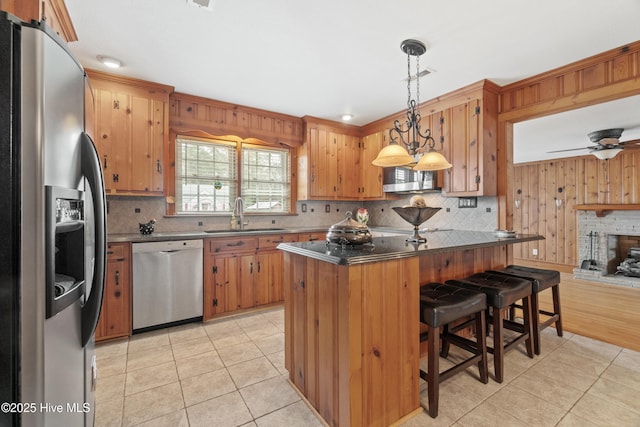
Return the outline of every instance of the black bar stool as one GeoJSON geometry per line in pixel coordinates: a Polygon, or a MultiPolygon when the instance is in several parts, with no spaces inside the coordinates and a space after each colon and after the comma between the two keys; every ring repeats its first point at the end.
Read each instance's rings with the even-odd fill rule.
{"type": "Polygon", "coordinates": [[[558,336],[562,337],[563,333],[559,290],[560,276],[559,271],[542,269],[513,265],[506,266],[506,268],[488,272],[507,275],[523,279],[529,280],[532,286],[532,295],[531,308],[533,319],[533,327],[534,349],[535,354],[539,355],[541,350],[540,339],[540,332],[545,328],[555,323],[556,332],[558,336]],[[540,309],[538,293],[549,288],[552,288],[553,312],[540,309]],[[540,313],[548,318],[541,322],[540,319],[540,313]]]}
{"type": "Polygon", "coordinates": [[[533,358],[533,338],[531,307],[531,283],[527,280],[500,274],[482,272],[471,275],[461,280],[447,280],[446,284],[463,287],[473,291],[486,293],[487,299],[487,305],[491,307],[491,316],[493,328],[493,347],[487,346],[487,350],[494,355],[494,368],[495,380],[499,383],[503,382],[504,372],[504,353],[512,349],[521,342],[525,342],[528,357],[533,358]],[[523,300],[523,325],[505,318],[505,313],[511,306],[519,300],[523,300]],[[504,329],[515,331],[519,334],[516,338],[505,344],[504,329]]]}
{"type": "Polygon", "coordinates": [[[420,341],[427,340],[427,373],[420,369],[420,377],[427,382],[428,390],[428,414],[434,418],[438,415],[439,383],[464,370],[473,364],[478,363],[480,381],[486,384],[488,380],[485,311],[487,307],[485,294],[452,285],[436,283],[431,283],[421,287],[420,294],[420,321],[428,326],[426,334],[421,334],[420,341]],[[439,361],[440,327],[459,320],[467,318],[472,315],[475,319],[476,341],[473,346],[467,344],[468,339],[452,334],[442,338],[448,343],[456,345],[472,353],[472,356],[441,373],[439,371],[439,361]]]}

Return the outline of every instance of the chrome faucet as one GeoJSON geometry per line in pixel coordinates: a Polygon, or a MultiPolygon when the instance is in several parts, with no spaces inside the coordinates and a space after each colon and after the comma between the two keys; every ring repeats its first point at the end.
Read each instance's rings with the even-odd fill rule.
{"type": "Polygon", "coordinates": [[[245,225],[244,220],[244,202],[242,198],[238,196],[235,200],[234,208],[233,210],[233,214],[237,219],[238,217],[239,229],[243,230],[245,225]]]}

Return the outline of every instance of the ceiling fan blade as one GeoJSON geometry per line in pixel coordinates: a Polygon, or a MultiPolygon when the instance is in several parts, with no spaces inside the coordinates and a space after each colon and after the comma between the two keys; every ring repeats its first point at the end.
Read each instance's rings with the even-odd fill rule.
{"type": "Polygon", "coordinates": [[[548,151],[547,153],[566,152],[570,151],[585,150],[591,150],[597,147],[597,146],[593,147],[587,147],[568,149],[558,150],[548,151]]]}
{"type": "Polygon", "coordinates": [[[640,139],[635,139],[633,140],[621,141],[618,145],[625,149],[640,149],[640,139]]]}

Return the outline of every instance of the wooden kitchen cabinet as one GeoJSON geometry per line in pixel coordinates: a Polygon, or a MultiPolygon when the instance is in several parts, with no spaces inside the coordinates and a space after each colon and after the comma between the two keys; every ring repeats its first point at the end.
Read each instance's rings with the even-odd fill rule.
{"type": "Polygon", "coordinates": [[[238,309],[239,258],[235,254],[213,255],[207,256],[205,252],[204,297],[204,309],[203,316],[204,320],[210,319],[217,314],[225,313],[234,311],[238,309]]]}
{"type": "Polygon", "coordinates": [[[256,254],[258,247],[258,238],[253,236],[243,236],[236,238],[230,237],[206,239],[204,243],[204,297],[203,318],[207,320],[218,314],[232,312],[242,308],[248,308],[253,306],[245,301],[253,297],[253,293],[243,289],[243,272],[248,271],[249,264],[256,254]],[[245,269],[242,264],[246,263],[245,269]]]}
{"type": "Polygon", "coordinates": [[[298,241],[303,242],[319,241],[317,240],[324,241],[326,238],[327,231],[320,232],[300,233],[298,236],[298,241]]]}
{"type": "Polygon", "coordinates": [[[338,188],[337,197],[343,199],[354,200],[360,198],[361,182],[361,160],[360,151],[361,143],[360,138],[352,135],[342,134],[334,134],[333,137],[337,140],[338,150],[337,172],[338,176],[337,182],[338,188]]]}
{"type": "MultiPolygon", "coordinates": [[[[440,99],[443,103],[452,105],[440,111],[443,122],[440,131],[445,133],[443,153],[453,166],[444,172],[443,194],[450,197],[473,196],[497,196],[497,132],[498,98],[499,87],[491,82],[485,80],[462,89],[440,99]]],[[[432,128],[437,132],[438,126],[433,119],[432,128]]],[[[439,150],[439,143],[437,138],[436,145],[439,150]]]]}
{"type": "Polygon", "coordinates": [[[163,153],[168,133],[168,112],[169,94],[173,91],[172,87],[108,74],[92,70],[87,70],[94,93],[95,103],[95,141],[101,161],[108,195],[162,195],[164,191],[164,157],[163,153]]]}
{"type": "Polygon", "coordinates": [[[337,170],[337,140],[329,129],[306,122],[306,133],[307,137],[305,143],[300,147],[298,155],[300,183],[298,193],[299,198],[303,199],[333,199],[337,197],[338,174],[337,170]]]}
{"type": "Polygon", "coordinates": [[[127,336],[131,335],[132,322],[131,313],[132,294],[131,283],[131,243],[110,243],[107,247],[107,256],[106,279],[101,312],[95,335],[96,341],[127,336]]]}
{"type": "Polygon", "coordinates": [[[371,161],[377,154],[377,150],[371,159],[371,150],[365,150],[363,142],[359,135],[359,128],[309,117],[305,117],[305,142],[298,150],[298,200],[359,200],[367,198],[383,198],[382,187],[382,169],[371,165],[371,161]]]}
{"type": "Polygon", "coordinates": [[[32,20],[41,21],[45,21],[48,26],[64,40],[67,42],[77,41],[78,39],[67,9],[64,0],[0,0],[0,10],[8,12],[27,22],[32,20]]]}
{"type": "Polygon", "coordinates": [[[283,252],[275,248],[281,243],[297,242],[301,239],[298,234],[281,234],[277,235],[263,236],[259,238],[259,261],[262,273],[258,280],[256,287],[256,304],[277,303],[283,301],[284,296],[283,291],[283,252]]]}
{"type": "Polygon", "coordinates": [[[385,197],[383,190],[383,168],[381,167],[372,165],[372,161],[376,158],[379,152],[388,142],[388,130],[386,129],[364,137],[362,138],[360,156],[361,154],[360,182],[359,195],[360,199],[375,199],[379,200],[385,197]]]}
{"type": "Polygon", "coordinates": [[[279,243],[298,241],[298,234],[277,234],[279,235],[254,236],[238,238],[208,238],[205,244],[204,305],[204,320],[210,319],[220,314],[257,307],[263,305],[283,302],[283,253],[276,248],[279,243]]]}

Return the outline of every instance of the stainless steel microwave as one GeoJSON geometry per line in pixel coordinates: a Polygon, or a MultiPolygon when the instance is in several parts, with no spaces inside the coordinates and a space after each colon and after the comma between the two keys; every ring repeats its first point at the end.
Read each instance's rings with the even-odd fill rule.
{"type": "Polygon", "coordinates": [[[389,168],[384,168],[383,175],[383,191],[393,193],[414,193],[437,192],[441,190],[437,185],[437,173],[432,171],[418,171],[404,167],[391,167],[389,168]]]}

